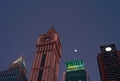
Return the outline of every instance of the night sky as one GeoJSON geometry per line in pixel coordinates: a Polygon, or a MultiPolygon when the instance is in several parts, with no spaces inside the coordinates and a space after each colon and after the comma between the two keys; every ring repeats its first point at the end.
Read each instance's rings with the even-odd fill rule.
{"type": "Polygon", "coordinates": [[[62,74],[64,70],[65,72],[65,62],[71,60],[77,59],[81,59],[84,60],[86,68],[87,69],[90,76],[91,81],[101,81],[97,62],[97,54],[100,53],[100,47],[101,45],[112,44],[112,43],[116,44],[117,49],[120,49],[120,0],[58,0],[60,1],[54,0],[4,0],[0,0],[0,71],[5,70],[7,69],[9,64],[11,63],[20,56],[23,55],[25,56],[28,73],[28,78],[29,76],[29,72],[30,72],[34,57],[36,48],[36,43],[39,35],[46,33],[49,28],[50,30],[51,26],[53,26],[59,34],[62,45],[62,57],[60,62],[59,77],[59,81],[62,81],[62,74]],[[76,53],[74,53],[74,49],[76,49],[79,51],[76,53]]]}

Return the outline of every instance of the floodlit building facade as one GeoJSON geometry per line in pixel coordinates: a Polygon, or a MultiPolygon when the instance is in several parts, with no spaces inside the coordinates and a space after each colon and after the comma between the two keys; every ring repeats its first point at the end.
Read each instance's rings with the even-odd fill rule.
{"type": "Polygon", "coordinates": [[[39,36],[38,39],[36,47],[36,50],[34,60],[32,67],[32,69],[30,75],[29,81],[58,81],[58,73],[60,60],[61,56],[62,48],[59,36],[55,29],[54,28],[50,28],[52,29],[49,29],[46,33],[39,36]]]}

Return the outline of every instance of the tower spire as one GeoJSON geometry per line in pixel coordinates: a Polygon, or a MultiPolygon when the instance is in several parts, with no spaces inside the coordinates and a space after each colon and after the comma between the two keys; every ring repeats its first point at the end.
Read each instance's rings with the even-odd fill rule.
{"type": "Polygon", "coordinates": [[[51,27],[47,32],[49,33],[56,32],[56,31],[54,27],[55,26],[51,26],[51,27]]]}
{"type": "Polygon", "coordinates": [[[24,57],[22,56],[20,57],[9,65],[9,68],[7,70],[3,71],[0,72],[0,81],[28,81],[26,76],[27,72],[26,68],[25,70],[26,65],[25,67],[24,57]]]}
{"type": "Polygon", "coordinates": [[[20,66],[21,67],[26,69],[26,66],[24,56],[23,55],[21,56],[12,63],[12,65],[15,64],[19,64],[20,66]]]}

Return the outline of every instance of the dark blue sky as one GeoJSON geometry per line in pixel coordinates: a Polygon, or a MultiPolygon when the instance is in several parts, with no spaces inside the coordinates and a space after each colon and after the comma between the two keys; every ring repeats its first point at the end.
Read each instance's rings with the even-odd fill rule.
{"type": "Polygon", "coordinates": [[[62,57],[60,65],[59,77],[59,81],[62,81],[62,74],[64,70],[65,72],[65,62],[69,60],[76,59],[83,59],[90,76],[91,81],[100,81],[100,77],[98,67],[96,55],[100,52],[100,48],[99,48],[101,45],[115,43],[118,49],[120,49],[120,0],[103,0],[99,1],[93,0],[62,0],[58,1],[54,0],[43,0],[45,1],[37,0],[0,0],[0,70],[4,70],[7,69],[9,64],[17,58],[22,55],[25,57],[28,71],[28,76],[31,69],[31,65],[32,65],[36,47],[36,42],[39,35],[44,33],[53,25],[54,25],[57,32],[59,33],[62,45],[63,50],[62,53],[62,57]],[[74,52],[74,48],[78,49],[78,53],[76,55],[74,52]]]}

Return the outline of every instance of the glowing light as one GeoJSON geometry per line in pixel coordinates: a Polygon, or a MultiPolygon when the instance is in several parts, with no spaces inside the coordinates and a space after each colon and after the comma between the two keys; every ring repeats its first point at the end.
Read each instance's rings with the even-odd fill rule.
{"type": "Polygon", "coordinates": [[[113,49],[110,47],[106,47],[105,50],[107,51],[111,51],[113,49]]]}
{"type": "Polygon", "coordinates": [[[74,49],[75,54],[77,51],[77,49],[74,49]]]}
{"type": "Polygon", "coordinates": [[[67,72],[70,71],[81,70],[85,69],[84,64],[85,63],[81,60],[76,60],[74,61],[70,61],[66,63],[66,68],[67,72]]]}

